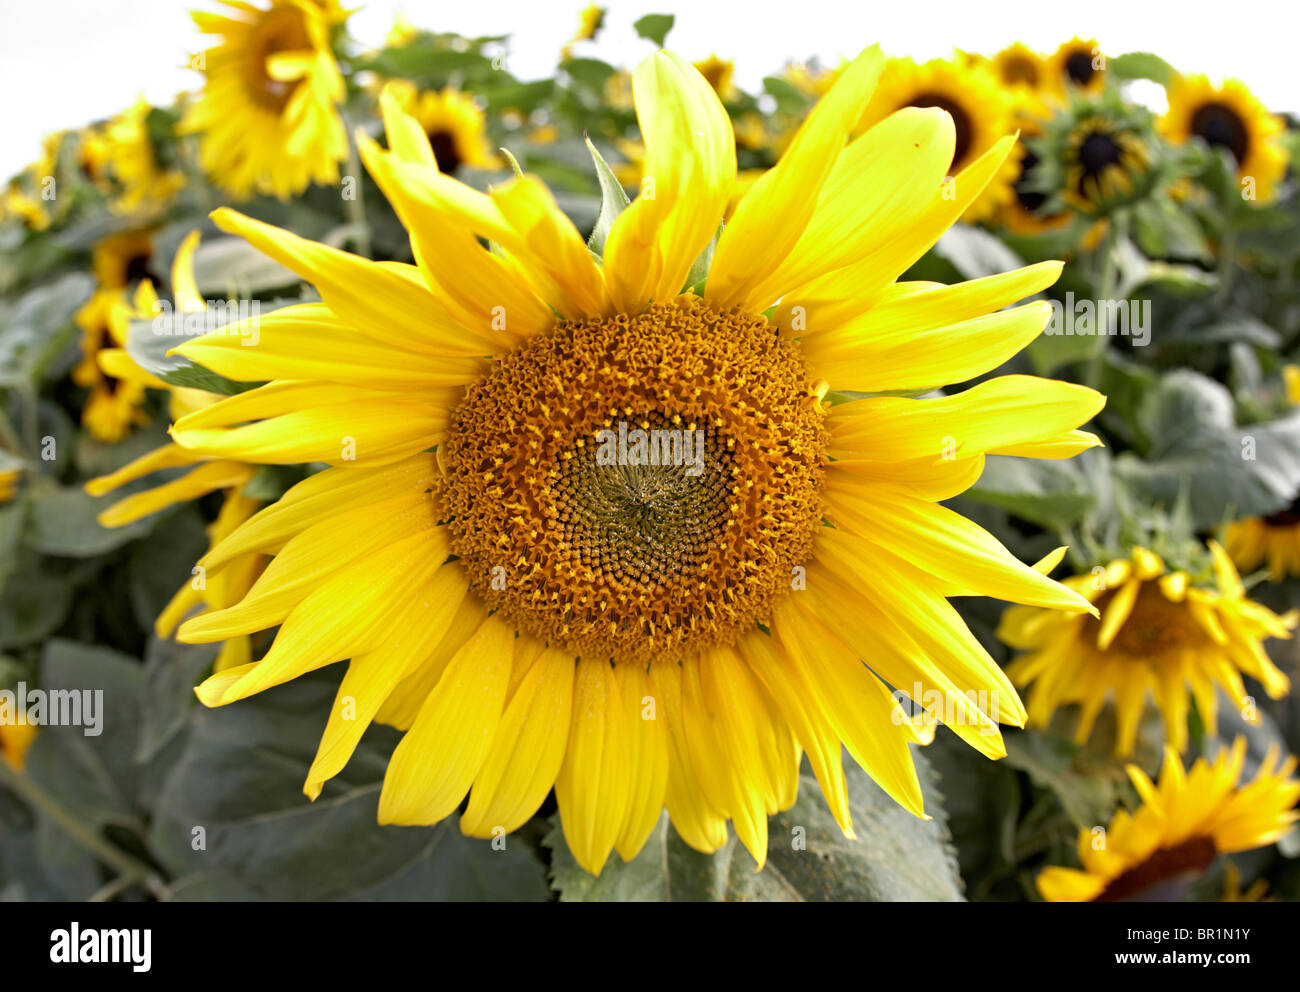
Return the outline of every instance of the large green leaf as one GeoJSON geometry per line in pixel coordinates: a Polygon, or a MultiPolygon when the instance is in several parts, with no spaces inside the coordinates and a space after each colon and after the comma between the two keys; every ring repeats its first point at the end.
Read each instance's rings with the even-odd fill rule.
{"type": "Polygon", "coordinates": [[[1178,370],[1166,375],[1147,396],[1139,411],[1139,423],[1151,446],[1144,461],[1127,452],[1116,461],[1117,473],[1142,496],[1171,506],[1181,491],[1187,492],[1194,524],[1201,529],[1219,524],[1227,513],[1258,515],[1271,513],[1290,503],[1300,489],[1300,410],[1276,420],[1238,427],[1231,396],[1223,385],[1190,370],[1178,370]]]}
{"type": "Polygon", "coordinates": [[[1080,468],[1072,461],[1050,461],[1004,456],[987,456],[984,470],[975,486],[963,494],[964,498],[998,506],[1024,519],[1050,529],[1067,526],[1081,519],[1095,504],[1095,496],[1090,492],[1080,468]]]}
{"type": "Polygon", "coordinates": [[[175,876],[193,881],[202,896],[223,897],[242,892],[245,897],[288,900],[387,899],[548,899],[544,868],[533,850],[518,836],[507,837],[504,849],[460,835],[454,817],[430,828],[381,827],[376,820],[381,780],[397,735],[387,728],[371,728],[345,771],[329,783],[314,804],[302,794],[302,785],[335,696],[335,680],[320,675],[301,679],[237,704],[213,710],[195,706],[189,713],[184,750],[166,778],[157,801],[149,846],[175,876]]]}
{"type": "Polygon", "coordinates": [[[734,836],[713,856],[689,848],[673,829],[665,813],[641,852],[627,864],[613,853],[598,878],[579,867],[564,842],[558,819],[546,842],[553,850],[552,883],[565,901],[954,901],[962,899],[961,884],[944,814],[922,753],[915,754],[931,820],[919,820],[896,804],[851,760],[844,765],[856,841],[845,838],[829,811],[815,778],[805,769],[801,776],[799,796],[793,808],[769,818],[769,855],[763,871],[734,836]]]}

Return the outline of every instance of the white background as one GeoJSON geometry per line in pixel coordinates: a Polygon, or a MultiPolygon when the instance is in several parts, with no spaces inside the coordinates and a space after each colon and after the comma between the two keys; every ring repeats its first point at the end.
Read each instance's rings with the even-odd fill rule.
{"type": "MultiPolygon", "coordinates": [[[[632,64],[651,49],[630,27],[639,15],[652,12],[678,15],[668,45],[695,61],[713,52],[737,62],[737,81],[750,90],[788,59],[818,56],[830,64],[878,40],[890,53],[929,57],[949,54],[954,46],[990,54],[1015,39],[1047,51],[1075,34],[1098,38],[1107,54],[1152,49],[1182,70],[1242,78],[1275,110],[1300,111],[1300,3],[1295,0],[1217,0],[1091,0],[1074,3],[1038,0],[606,0],[610,11],[600,43],[581,49],[616,63],[632,64]]],[[[3,140],[0,144],[0,177],[6,177],[36,158],[45,132],[78,126],[121,110],[141,92],[153,103],[168,103],[178,91],[198,86],[199,76],[185,68],[190,53],[206,46],[187,14],[188,8],[217,9],[214,0],[0,0],[0,92],[3,96],[3,140]]],[[[470,35],[511,33],[510,69],[521,78],[539,78],[553,71],[559,48],[573,32],[584,0],[474,0],[423,2],[417,0],[344,0],[344,7],[361,7],[351,20],[351,33],[365,46],[379,46],[400,9],[418,26],[470,35]]]]}

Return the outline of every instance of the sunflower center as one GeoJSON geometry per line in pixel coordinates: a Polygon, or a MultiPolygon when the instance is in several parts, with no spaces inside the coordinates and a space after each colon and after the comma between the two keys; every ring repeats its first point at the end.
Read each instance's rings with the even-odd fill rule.
{"type": "Polygon", "coordinates": [[[1002,61],[1000,68],[1003,82],[1008,85],[1022,84],[1038,85],[1038,67],[1031,59],[1023,57],[1010,57],[1002,61]]]}
{"type": "Polygon", "coordinates": [[[1031,151],[1026,150],[1020,164],[1020,175],[1015,185],[1015,193],[1018,201],[1023,208],[1030,212],[1036,212],[1047,200],[1047,195],[1029,188],[1033,181],[1033,172],[1040,163],[1040,157],[1031,151]]]}
{"type": "Polygon", "coordinates": [[[932,107],[942,109],[950,115],[954,124],[954,149],[952,161],[949,167],[949,171],[955,171],[964,163],[972,144],[973,136],[973,126],[971,117],[961,105],[945,94],[933,93],[920,93],[908,105],[923,108],[932,107]]]}
{"type": "Polygon", "coordinates": [[[1264,524],[1269,527],[1282,528],[1291,528],[1300,523],[1300,497],[1296,498],[1289,506],[1277,512],[1263,518],[1264,524]]]}
{"type": "Polygon", "coordinates": [[[1218,852],[1212,839],[1205,837],[1195,837],[1172,847],[1157,850],[1144,860],[1112,879],[1094,901],[1102,902],[1117,901],[1172,899],[1178,895],[1176,887],[1200,875],[1214,860],[1218,852]]]}
{"type": "MultiPolygon", "coordinates": [[[[1207,636],[1196,623],[1186,605],[1168,600],[1156,582],[1143,582],[1130,613],[1111,643],[1110,650],[1139,661],[1154,660],[1168,653],[1202,644],[1207,636]]],[[[1100,628],[1101,620],[1088,616],[1085,622],[1085,637],[1094,643],[1100,628]]],[[[1100,597],[1096,605],[1103,616],[1110,601],[1116,593],[1111,591],[1100,597]]]]}
{"type": "Polygon", "coordinates": [[[458,146],[455,136],[448,131],[436,129],[431,131],[427,135],[439,169],[444,175],[454,175],[459,169],[463,161],[460,155],[458,146]]]}
{"type": "Polygon", "coordinates": [[[711,645],[730,644],[768,618],[773,600],[791,590],[821,519],[822,465],[826,441],[823,407],[793,342],[779,338],[763,317],[712,309],[689,295],[638,314],[562,323],[503,358],[466,393],[440,455],[445,474],[439,495],[471,585],[488,605],[538,637],[587,656],[632,662],[681,656],[711,645]]]}
{"type": "Polygon", "coordinates": [[[272,78],[267,60],[279,53],[309,49],[311,44],[304,18],[301,12],[291,5],[271,9],[253,32],[249,40],[246,56],[246,72],[252,99],[279,114],[284,110],[298,84],[299,80],[281,80],[272,78]]]}
{"type": "Polygon", "coordinates": [[[1078,50],[1071,53],[1064,61],[1064,67],[1067,77],[1076,84],[1080,86],[1086,86],[1092,79],[1096,71],[1093,66],[1093,58],[1087,50],[1078,50]]]}
{"type": "Polygon", "coordinates": [[[1245,125],[1240,116],[1231,108],[1223,104],[1211,102],[1197,108],[1192,117],[1190,130],[1212,146],[1227,148],[1239,164],[1247,157],[1248,137],[1245,125]]]}
{"type": "Polygon", "coordinates": [[[1117,165],[1121,162],[1123,151],[1118,141],[1112,135],[1102,132],[1092,132],[1085,136],[1079,147],[1078,158],[1084,174],[1090,176],[1096,176],[1112,165],[1117,165]]]}

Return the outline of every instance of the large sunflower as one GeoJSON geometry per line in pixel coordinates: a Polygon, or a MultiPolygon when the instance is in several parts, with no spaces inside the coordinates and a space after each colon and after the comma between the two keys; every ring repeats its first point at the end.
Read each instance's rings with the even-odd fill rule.
{"type": "Polygon", "coordinates": [[[1029,686],[1028,709],[1030,725],[1046,726],[1059,706],[1081,705],[1075,741],[1086,742],[1101,708],[1113,696],[1118,724],[1115,754],[1131,754],[1148,696],[1153,696],[1164,717],[1166,739],[1178,752],[1186,748],[1189,691],[1206,726],[1213,732],[1217,715],[1216,686],[1221,687],[1244,712],[1248,703],[1243,674],[1258,679],[1272,699],[1289,691],[1289,679],[1270,661],[1261,644],[1269,637],[1289,638],[1297,620],[1292,614],[1282,617],[1246,597],[1236,570],[1220,545],[1211,542],[1216,588],[1197,588],[1184,571],[1168,571],[1163,561],[1149,550],[1135,546],[1129,558],[1112,561],[1104,570],[1066,579],[1064,584],[1087,598],[1100,610],[1100,618],[1025,607],[1008,608],[997,634],[1009,646],[1026,652],[1007,668],[1017,686],[1029,686]]]}
{"type": "Polygon", "coordinates": [[[1158,121],[1161,134],[1178,145],[1197,138],[1213,147],[1226,148],[1233,157],[1240,179],[1253,178],[1255,198],[1262,203],[1272,199],[1275,185],[1287,171],[1287,154],[1279,139],[1285,129],[1283,121],[1269,112],[1259,99],[1240,81],[1230,79],[1215,87],[1207,77],[1178,75],[1167,87],[1169,104],[1167,113],[1158,121]]]}
{"type": "Polygon", "coordinates": [[[1252,782],[1240,784],[1246,752],[1244,739],[1238,738],[1230,749],[1223,749],[1212,763],[1200,757],[1187,772],[1175,751],[1167,750],[1157,785],[1136,765],[1127,769],[1143,803],[1134,813],[1118,810],[1103,835],[1086,828],[1080,831],[1077,850],[1083,870],[1052,866],[1043,870],[1037,878],[1038,891],[1046,901],[1100,901],[1165,900],[1176,894],[1179,887],[1201,875],[1219,855],[1243,851],[1272,844],[1290,831],[1300,815],[1294,808],[1300,796],[1300,782],[1292,778],[1298,760],[1293,755],[1282,762],[1276,750],[1269,751],[1252,782]]]}
{"type": "MultiPolygon", "coordinates": [[[[871,127],[905,107],[938,108],[950,115],[954,129],[953,157],[947,175],[954,176],[984,155],[1013,130],[1011,93],[1003,88],[987,66],[939,59],[918,63],[909,58],[893,58],[885,65],[880,81],[859,126],[863,129],[871,127]]],[[[1023,149],[1016,147],[1013,153],[1004,158],[1000,167],[968,209],[964,219],[971,221],[984,219],[1014,198],[1013,186],[1017,173],[1017,161],[1023,149]]]]}
{"type": "MultiPolygon", "coordinates": [[[[224,491],[222,508],[208,532],[214,546],[250,517],[262,504],[241,494],[256,468],[230,459],[209,459],[169,443],[136,459],[116,471],[89,481],[85,488],[92,496],[101,496],[157,472],[183,468],[188,470],[147,490],[131,494],[98,514],[102,527],[121,527],[162,509],[218,491],[224,491]]],[[[182,619],[198,606],[206,610],[222,609],[241,601],[265,565],[264,555],[254,554],[242,556],[210,579],[203,570],[196,570],[175,595],[154,623],[159,637],[170,637],[182,619]]],[[[124,346],[127,341],[123,332],[117,347],[100,349],[95,356],[98,371],[106,378],[142,395],[148,387],[169,391],[172,418],[179,418],[218,402],[223,397],[203,390],[172,386],[137,365],[124,346]]],[[[193,277],[193,258],[199,239],[197,230],[184,239],[173,262],[172,279],[175,314],[186,314],[206,308],[193,277]]],[[[158,319],[162,310],[151,282],[144,280],[134,296],[134,306],[123,315],[127,327],[130,319],[158,319]]],[[[251,661],[251,643],[248,637],[234,637],[224,643],[213,668],[218,672],[251,661]]]]}
{"type": "Polygon", "coordinates": [[[331,31],[348,16],[334,0],[272,0],[269,9],[229,0],[230,15],[193,11],[191,16],[202,32],[222,36],[222,41],[202,54],[206,84],[199,100],[188,107],[179,130],[199,134],[202,167],[215,181],[238,197],[271,193],[284,200],[312,183],[328,184],[338,182],[338,164],[347,154],[346,136],[337,106],[344,96],[344,86],[331,50],[331,31]]]}
{"type": "Polygon", "coordinates": [[[728,819],[761,865],[767,849],[767,815],[795,801],[800,751],[807,754],[838,823],[850,831],[840,744],[904,807],[921,815],[922,798],[908,745],[927,738],[936,717],[988,756],[1004,754],[997,722],[1021,723],[1025,713],[1011,685],[946,599],[975,593],[1080,611],[1087,601],[1017,560],[982,529],[938,504],[975,482],[988,452],[1059,459],[1098,443],[1078,428],[1102,407],[1103,397],[1081,386],[1021,376],[996,377],[959,394],[926,400],[883,395],[828,406],[828,390],[916,390],[970,379],[999,366],[1043,329],[1046,303],[1001,309],[1051,284],[1061,266],[1050,262],[951,287],[894,281],[962,214],[1007,158],[1010,136],[966,167],[949,199],[943,180],[953,159],[954,123],[942,110],[906,108],[845,145],[864,110],[882,61],[874,48],[849,65],[772,170],[750,188],[709,253],[735,179],[734,139],[726,112],[706,80],[673,53],[656,52],[635,70],[635,99],[654,188],[618,214],[596,258],[539,180],[521,175],[484,194],[440,174],[421,125],[383,98],[389,151],[362,138],[362,158],[410,232],[416,265],[369,262],[221,208],[213,217],[313,283],[323,299],[263,315],[258,347],[239,347],[232,336],[193,339],[176,350],[224,376],[268,383],[179,420],[173,437],[192,452],[257,462],[329,462],[218,545],[203,561],[210,574],[245,552],[275,554],[258,587],[237,606],[186,622],[178,636],[195,643],[281,626],[264,659],[211,677],[196,690],[208,706],[231,703],[335,661],[351,659],[338,693],[355,701],[355,720],[335,706],[304,790],[313,797],[342,769],[371,719],[407,730],[388,767],[378,811],[383,823],[431,824],[451,815],[469,792],[461,829],[478,838],[522,825],[554,786],[566,837],[579,863],[596,873],[613,849],[631,859],[666,806],[683,839],[706,852],[725,843],[728,819]],[[891,684],[926,709],[914,714],[891,695],[891,684]]]}

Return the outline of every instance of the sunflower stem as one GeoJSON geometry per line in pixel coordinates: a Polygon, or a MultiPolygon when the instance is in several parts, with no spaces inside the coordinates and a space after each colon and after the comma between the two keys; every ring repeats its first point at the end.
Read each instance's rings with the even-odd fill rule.
{"type": "Polygon", "coordinates": [[[341,109],[348,138],[348,157],[347,162],[348,176],[353,179],[352,197],[344,196],[345,209],[353,230],[352,237],[356,253],[367,258],[371,258],[371,247],[370,234],[364,206],[364,188],[362,167],[356,135],[347,111],[341,109]]]}
{"type": "Polygon", "coordinates": [[[139,882],[160,901],[170,900],[172,892],[152,867],[113,844],[85,825],[69,810],[28,776],[13,770],[6,762],[0,761],[0,785],[6,786],[35,809],[50,818],[75,841],[105,864],[119,871],[122,889],[139,882]]]}

